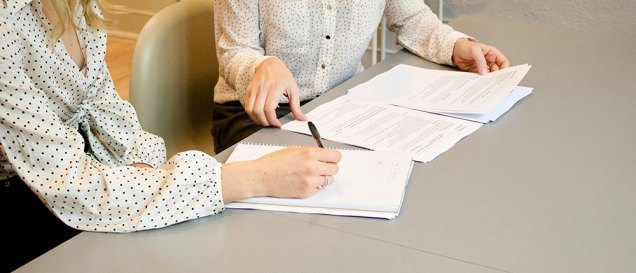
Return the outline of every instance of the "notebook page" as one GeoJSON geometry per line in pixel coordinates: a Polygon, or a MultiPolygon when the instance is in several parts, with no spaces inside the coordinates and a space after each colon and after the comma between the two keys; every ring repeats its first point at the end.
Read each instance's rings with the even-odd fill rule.
{"type": "MultiPolygon", "coordinates": [[[[334,176],[334,183],[310,198],[302,199],[273,198],[265,197],[252,198],[240,201],[242,207],[247,203],[256,204],[265,204],[283,206],[360,210],[386,212],[398,212],[401,205],[406,185],[409,177],[412,164],[410,153],[400,152],[382,152],[358,150],[339,150],[342,154],[342,159],[339,165],[340,172],[334,176]]],[[[227,162],[255,159],[284,147],[240,143],[229,157],[227,162]]],[[[232,203],[226,205],[232,208],[232,203]]]]}

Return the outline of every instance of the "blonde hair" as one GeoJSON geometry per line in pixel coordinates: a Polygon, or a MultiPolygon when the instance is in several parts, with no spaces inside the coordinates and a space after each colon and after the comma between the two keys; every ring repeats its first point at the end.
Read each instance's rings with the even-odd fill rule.
{"type": "Polygon", "coordinates": [[[104,0],[49,0],[53,7],[58,19],[55,28],[56,30],[54,35],[58,38],[61,36],[73,21],[72,19],[80,4],[81,5],[87,25],[94,28],[102,29],[106,27],[105,21],[98,12],[105,6],[104,0]],[[92,4],[94,1],[97,7],[95,9],[92,4]]]}

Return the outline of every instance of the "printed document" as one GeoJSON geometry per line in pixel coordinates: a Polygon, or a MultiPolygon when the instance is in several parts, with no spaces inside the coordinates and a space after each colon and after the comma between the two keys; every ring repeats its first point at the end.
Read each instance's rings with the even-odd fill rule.
{"type": "Polygon", "coordinates": [[[526,64],[511,67],[483,75],[467,72],[433,70],[400,64],[390,70],[375,77],[370,80],[351,89],[348,94],[360,99],[378,101],[417,110],[430,112],[459,114],[482,115],[492,112],[511,92],[520,82],[532,66],[526,64]]]}
{"type": "Polygon", "coordinates": [[[525,97],[532,93],[533,88],[518,86],[513,88],[509,95],[504,98],[493,110],[486,114],[463,114],[443,113],[439,113],[447,116],[470,120],[482,123],[487,123],[493,121],[495,121],[509,110],[519,101],[525,97]]]}
{"type": "MultiPolygon", "coordinates": [[[[477,130],[483,124],[475,122],[424,112],[377,102],[357,99],[349,95],[345,95],[320,106],[306,114],[307,118],[315,124],[323,138],[374,150],[383,151],[401,151],[413,153],[413,160],[421,162],[429,162],[453,146],[463,138],[477,130]]],[[[283,125],[281,129],[310,135],[307,122],[294,120],[283,125]]]]}

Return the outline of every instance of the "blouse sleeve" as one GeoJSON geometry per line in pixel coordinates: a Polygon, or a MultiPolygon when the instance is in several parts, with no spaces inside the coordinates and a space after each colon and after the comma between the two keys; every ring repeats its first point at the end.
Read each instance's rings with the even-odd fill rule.
{"type": "Polygon", "coordinates": [[[0,40],[0,113],[0,142],[2,151],[16,173],[40,198],[56,216],[68,225],[77,229],[93,231],[124,232],[156,228],[221,212],[224,208],[221,189],[221,166],[215,159],[201,152],[189,152],[177,154],[158,168],[113,167],[103,164],[84,153],[84,140],[75,128],[70,128],[62,123],[59,117],[49,108],[48,99],[44,92],[36,88],[24,71],[16,38],[3,31],[0,40]]]}
{"type": "Polygon", "coordinates": [[[260,44],[259,10],[258,6],[260,1],[246,0],[215,0],[214,7],[216,47],[219,64],[219,72],[224,81],[234,90],[239,93],[238,96],[243,104],[245,91],[255,72],[256,67],[263,61],[270,57],[264,56],[265,51],[260,44]]]}
{"type": "MultiPolygon", "coordinates": [[[[101,123],[110,123],[111,126],[100,126],[100,130],[109,131],[102,135],[125,135],[131,131],[135,132],[127,136],[134,141],[129,145],[124,145],[123,149],[112,148],[111,145],[103,145],[100,140],[94,137],[92,131],[90,140],[95,144],[91,146],[93,157],[104,164],[121,166],[136,163],[144,163],[156,168],[166,161],[166,153],[165,144],[162,138],[158,136],[145,131],[141,130],[135,110],[130,103],[121,99],[115,88],[109,69],[104,63],[100,71],[102,81],[97,81],[98,87],[93,101],[105,103],[110,111],[100,111],[101,118],[94,119],[101,123]],[[114,109],[122,107],[126,111],[113,111],[114,109]],[[108,119],[111,122],[103,122],[108,119]],[[121,120],[125,120],[125,122],[118,122],[121,120]]],[[[102,141],[106,137],[101,137],[102,141]]]]}
{"type": "Polygon", "coordinates": [[[404,47],[415,54],[425,59],[442,64],[453,65],[452,56],[454,45],[457,39],[467,37],[465,34],[453,30],[450,26],[443,24],[424,2],[420,0],[389,0],[386,5],[385,12],[387,16],[387,25],[390,30],[396,32],[398,36],[398,42],[404,47]]]}

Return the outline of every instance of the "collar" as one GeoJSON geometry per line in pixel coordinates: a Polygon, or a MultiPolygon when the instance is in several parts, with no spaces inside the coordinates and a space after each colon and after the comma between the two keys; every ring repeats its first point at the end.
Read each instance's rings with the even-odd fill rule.
{"type": "Polygon", "coordinates": [[[4,8],[10,14],[15,14],[15,13],[31,3],[34,0],[0,0],[1,1],[4,8]]]}

